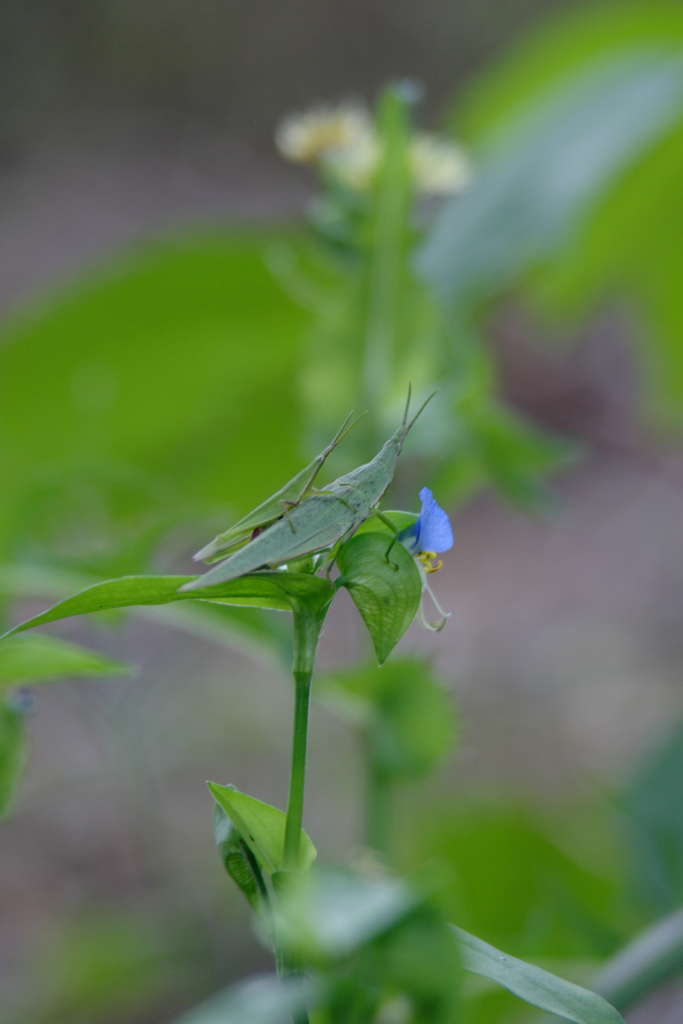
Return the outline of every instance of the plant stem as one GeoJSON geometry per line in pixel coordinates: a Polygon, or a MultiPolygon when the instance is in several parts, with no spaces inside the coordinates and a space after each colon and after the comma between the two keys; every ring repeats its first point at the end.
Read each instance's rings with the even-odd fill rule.
{"type": "MultiPolygon", "coordinates": [[[[300,862],[300,843],[303,817],[309,708],[312,676],[318,639],[325,612],[301,602],[294,605],[294,643],[293,674],[295,685],[295,704],[289,793],[283,852],[283,867],[285,871],[298,871],[300,862]]],[[[302,974],[301,965],[293,961],[287,948],[283,948],[276,939],[276,958],[279,977],[302,974]]],[[[309,1018],[304,1007],[293,1013],[293,1024],[308,1024],[309,1018]]]]}
{"type": "Polygon", "coordinates": [[[318,609],[313,609],[302,602],[294,609],[294,648],[293,673],[295,684],[295,705],[289,794],[284,843],[283,866],[285,870],[296,872],[299,868],[300,841],[303,815],[309,707],[312,675],[318,638],[322,622],[318,609]]]}

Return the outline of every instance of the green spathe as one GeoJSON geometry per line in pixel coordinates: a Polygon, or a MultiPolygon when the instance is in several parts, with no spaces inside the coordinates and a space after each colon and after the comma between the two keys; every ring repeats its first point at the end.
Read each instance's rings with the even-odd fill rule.
{"type": "Polygon", "coordinates": [[[411,623],[418,609],[422,590],[421,580],[413,558],[401,544],[395,544],[387,557],[387,536],[381,532],[368,532],[353,537],[340,551],[338,562],[342,574],[336,583],[347,588],[370,633],[378,660],[382,665],[411,623]]]}
{"type": "MultiPolygon", "coordinates": [[[[230,819],[262,868],[270,874],[279,871],[283,868],[283,862],[286,814],[278,809],[243,793],[231,786],[223,786],[209,781],[208,786],[211,793],[230,819]]],[[[316,856],[316,850],[307,834],[302,829],[299,853],[299,871],[308,871],[316,856]]]]}

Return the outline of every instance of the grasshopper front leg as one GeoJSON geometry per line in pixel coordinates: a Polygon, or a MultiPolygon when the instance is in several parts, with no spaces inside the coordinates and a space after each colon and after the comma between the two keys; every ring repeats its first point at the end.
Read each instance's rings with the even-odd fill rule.
{"type": "Polygon", "coordinates": [[[373,508],[372,511],[381,521],[393,531],[394,535],[385,554],[385,561],[393,567],[396,572],[399,568],[398,564],[392,561],[389,557],[389,555],[394,545],[398,539],[400,531],[390,518],[383,513],[378,508],[373,508]]]}

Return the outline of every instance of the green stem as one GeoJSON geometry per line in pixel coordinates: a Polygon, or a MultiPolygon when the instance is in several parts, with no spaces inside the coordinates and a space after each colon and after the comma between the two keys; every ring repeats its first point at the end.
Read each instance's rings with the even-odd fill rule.
{"type": "Polygon", "coordinates": [[[301,603],[294,610],[294,648],[293,673],[295,684],[295,705],[289,795],[285,830],[283,864],[285,870],[296,872],[299,868],[299,857],[304,801],[309,707],[312,675],[321,621],[319,612],[301,603]]]}
{"type": "MultiPolygon", "coordinates": [[[[289,793],[283,852],[283,867],[285,871],[298,871],[300,862],[300,845],[303,815],[306,766],[308,722],[312,674],[319,635],[324,615],[319,608],[314,608],[299,602],[294,608],[294,644],[293,673],[295,684],[295,705],[289,793]]],[[[276,937],[276,962],[280,977],[301,974],[301,965],[293,961],[287,948],[280,945],[276,937]]],[[[293,1014],[293,1024],[308,1024],[309,1018],[304,1007],[293,1014]]]]}

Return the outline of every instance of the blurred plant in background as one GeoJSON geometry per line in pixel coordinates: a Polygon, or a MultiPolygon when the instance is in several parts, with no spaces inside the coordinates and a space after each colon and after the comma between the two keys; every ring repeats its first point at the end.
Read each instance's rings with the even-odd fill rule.
{"type": "MultiPolygon", "coordinates": [[[[57,600],[109,576],[174,569],[210,521],[222,526],[227,512],[237,518],[300,466],[301,447],[319,450],[351,407],[370,410],[338,458],[348,468],[371,455],[395,423],[409,380],[420,395],[437,383],[442,389],[417,429],[394,492],[407,505],[425,480],[454,504],[491,483],[519,504],[543,509],[548,474],[579,449],[531,424],[501,398],[497,353],[487,340],[490,313],[512,296],[544,338],[568,334],[604,303],[627,304],[638,326],[631,338],[641,372],[643,421],[671,431],[680,425],[683,376],[680,354],[681,164],[683,137],[683,13],[677,3],[629,3],[580,7],[542,25],[472,82],[448,118],[460,142],[414,129],[416,89],[407,83],[385,91],[374,113],[360,103],[317,108],[282,122],[277,141],[287,158],[315,162],[322,188],[308,215],[313,237],[296,230],[206,233],[152,243],[7,326],[0,355],[0,465],[3,481],[0,588],[7,609],[18,598],[57,600]]],[[[541,815],[506,800],[411,808],[410,797],[391,796],[420,822],[412,838],[397,824],[395,863],[412,868],[437,854],[454,867],[454,882],[446,884],[451,916],[493,942],[589,985],[600,961],[681,902],[680,729],[676,729],[615,797],[621,817],[601,797],[541,815]]],[[[417,717],[404,679],[405,663],[396,659],[383,670],[338,671],[321,681],[321,695],[351,718],[366,754],[370,802],[377,799],[376,784],[416,778],[445,755],[451,728],[443,713],[443,692],[425,663],[407,663],[426,695],[417,717]]],[[[145,610],[181,630],[288,659],[291,643],[278,624],[258,610],[219,608],[195,602],[145,610]]],[[[605,976],[604,993],[623,1006],[680,969],[681,930],[674,916],[665,943],[643,941],[637,965],[605,976]]],[[[22,710],[10,702],[5,709],[3,779],[14,781],[21,757],[22,710]]],[[[502,1021],[514,1013],[512,997],[474,990],[468,1009],[473,1021],[502,1021]]],[[[662,449],[641,427],[638,438],[654,462],[662,449]]],[[[42,678],[36,666],[7,678],[7,685],[42,678]]],[[[100,1010],[83,978],[79,980],[93,1020],[100,1010]]]]}

